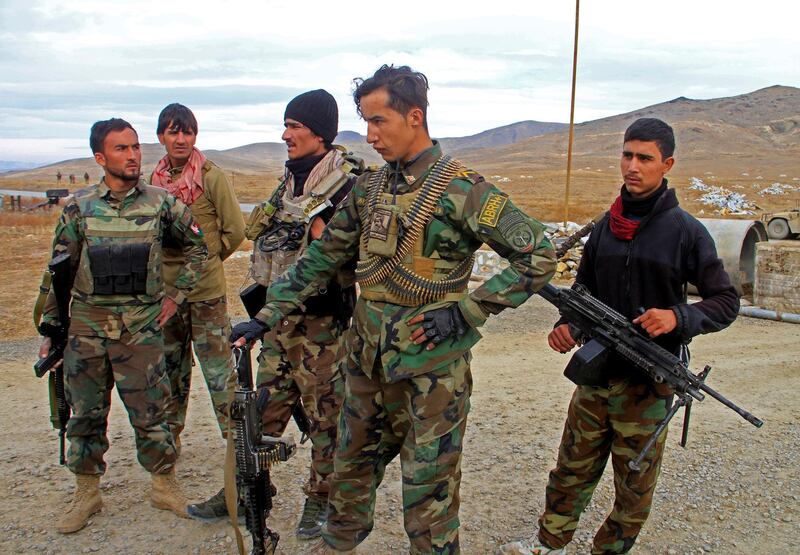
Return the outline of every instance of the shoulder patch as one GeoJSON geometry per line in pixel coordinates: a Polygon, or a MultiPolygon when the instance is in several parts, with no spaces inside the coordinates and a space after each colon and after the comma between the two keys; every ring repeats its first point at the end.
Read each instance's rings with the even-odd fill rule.
{"type": "Polygon", "coordinates": [[[497,225],[500,215],[508,200],[507,196],[497,193],[491,193],[483,205],[478,220],[479,225],[493,228],[497,225]]]}
{"type": "Polygon", "coordinates": [[[479,183],[485,180],[482,175],[470,169],[465,169],[458,173],[456,177],[462,179],[468,180],[474,185],[479,183]]]}

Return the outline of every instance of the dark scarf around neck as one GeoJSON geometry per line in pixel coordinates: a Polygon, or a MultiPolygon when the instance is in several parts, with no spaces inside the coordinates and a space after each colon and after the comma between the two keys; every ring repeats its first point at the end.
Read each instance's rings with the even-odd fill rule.
{"type": "Polygon", "coordinates": [[[627,190],[624,185],[621,187],[620,194],[615,200],[611,207],[609,225],[612,232],[617,239],[631,241],[634,236],[643,218],[650,214],[658,200],[667,191],[667,181],[665,178],[658,189],[652,194],[644,198],[634,198],[627,190]]]}
{"type": "Polygon", "coordinates": [[[327,152],[320,155],[314,156],[308,156],[297,159],[290,159],[286,161],[285,166],[289,172],[294,176],[294,196],[302,196],[304,185],[308,177],[312,170],[327,154],[327,152]]]}

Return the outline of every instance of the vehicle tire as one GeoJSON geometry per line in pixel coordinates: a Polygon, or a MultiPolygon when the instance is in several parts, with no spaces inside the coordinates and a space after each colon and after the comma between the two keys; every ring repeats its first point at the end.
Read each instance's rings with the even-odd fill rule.
{"type": "Polygon", "coordinates": [[[767,228],[769,238],[774,239],[786,239],[790,234],[790,228],[786,219],[780,218],[775,218],[769,221],[767,228]]]}

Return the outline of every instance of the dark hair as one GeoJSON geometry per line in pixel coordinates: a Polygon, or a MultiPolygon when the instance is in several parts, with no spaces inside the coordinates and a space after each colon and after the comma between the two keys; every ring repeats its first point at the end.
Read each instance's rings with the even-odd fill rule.
{"type": "Polygon", "coordinates": [[[651,142],[655,142],[662,156],[662,159],[672,157],[675,149],[675,139],[672,127],[660,119],[654,118],[639,118],[626,129],[623,143],[634,140],[651,142]]]}
{"type": "Polygon", "coordinates": [[[427,109],[428,105],[427,92],[429,88],[428,79],[423,73],[414,71],[409,66],[402,66],[396,67],[384,64],[375,72],[373,76],[366,79],[358,78],[353,80],[355,87],[353,94],[354,101],[356,105],[358,114],[362,116],[360,104],[361,98],[381,88],[385,88],[389,96],[388,106],[401,114],[406,115],[412,109],[416,107],[421,108],[423,115],[423,126],[427,132],[427,109]]]}
{"type": "Polygon", "coordinates": [[[165,107],[161,112],[158,119],[157,128],[157,134],[163,134],[168,126],[176,131],[189,132],[197,134],[198,130],[198,126],[197,121],[192,111],[184,105],[177,103],[172,103],[165,107]]]}
{"type": "Polygon", "coordinates": [[[93,153],[102,152],[105,139],[109,133],[121,131],[125,129],[130,129],[138,135],[132,125],[123,119],[115,118],[95,122],[91,128],[89,142],[93,153]]]}

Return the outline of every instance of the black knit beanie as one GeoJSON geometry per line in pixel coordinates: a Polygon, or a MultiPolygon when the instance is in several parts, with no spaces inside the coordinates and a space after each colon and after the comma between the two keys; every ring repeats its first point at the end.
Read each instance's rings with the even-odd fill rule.
{"type": "Polygon", "coordinates": [[[301,123],[329,143],[333,142],[338,133],[338,106],[333,96],[322,88],[298,95],[289,102],[285,110],[284,119],[290,118],[301,123]]]}

